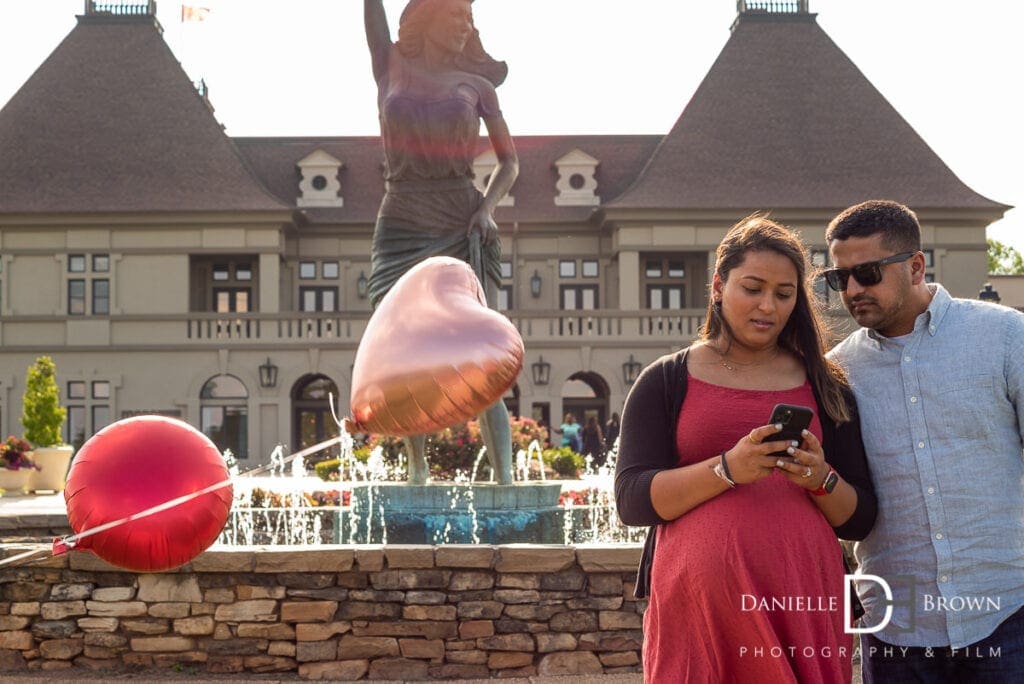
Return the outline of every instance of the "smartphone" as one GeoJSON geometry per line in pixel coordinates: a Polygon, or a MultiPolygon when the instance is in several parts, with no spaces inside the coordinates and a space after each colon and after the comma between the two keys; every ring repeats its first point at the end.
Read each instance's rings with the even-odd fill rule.
{"type": "MultiPolygon", "coordinates": [[[[783,440],[803,442],[802,431],[809,428],[813,415],[813,411],[810,407],[786,404],[777,404],[773,409],[769,420],[769,424],[782,424],[782,430],[766,437],[764,441],[779,441],[783,440]]],[[[787,452],[781,451],[771,455],[781,455],[787,452]]]]}

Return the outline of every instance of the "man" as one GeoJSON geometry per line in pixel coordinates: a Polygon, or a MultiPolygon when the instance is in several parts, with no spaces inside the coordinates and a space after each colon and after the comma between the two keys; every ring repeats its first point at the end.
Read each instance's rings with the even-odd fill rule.
{"type": "MultiPolygon", "coordinates": [[[[847,370],[858,404],[866,451],[878,497],[879,511],[874,531],[854,548],[860,572],[881,577],[893,590],[892,618],[882,630],[862,636],[863,682],[940,681],[1024,682],[1024,458],[1024,314],[1006,307],[952,297],[941,285],[926,283],[918,219],[909,208],[891,201],[870,201],[848,208],[832,220],[825,235],[835,267],[824,273],[829,287],[840,292],[844,305],[862,327],[830,352],[847,370]]],[[[866,610],[861,628],[882,626],[889,603],[879,582],[858,581],[858,592],[866,610]]]]}

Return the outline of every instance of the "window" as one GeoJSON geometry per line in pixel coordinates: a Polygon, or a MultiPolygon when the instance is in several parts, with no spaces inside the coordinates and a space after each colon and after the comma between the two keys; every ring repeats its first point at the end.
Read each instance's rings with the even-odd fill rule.
{"type": "Polygon", "coordinates": [[[501,278],[504,280],[512,279],[513,275],[512,261],[501,261],[500,266],[500,270],[501,278]]]}
{"type": "Polygon", "coordinates": [[[337,260],[328,260],[323,262],[311,261],[301,261],[298,265],[297,275],[300,280],[307,281],[315,281],[311,283],[303,283],[298,290],[297,310],[304,312],[335,312],[340,310],[340,294],[337,282],[340,277],[340,266],[337,260]],[[319,279],[323,284],[315,284],[319,279]]]}
{"type": "Polygon", "coordinates": [[[110,258],[108,254],[72,254],[67,256],[67,272],[76,276],[67,279],[67,311],[69,315],[109,315],[111,310],[111,297],[110,280],[106,278],[92,278],[93,273],[108,273],[110,269],[110,258]]]}
{"type": "Polygon", "coordinates": [[[110,311],[110,303],[109,280],[105,279],[94,279],[92,282],[92,313],[95,315],[109,315],[110,311]]]}
{"type": "Polygon", "coordinates": [[[582,277],[597,277],[599,272],[598,267],[598,262],[595,260],[582,260],[582,277]]]}
{"type": "Polygon", "coordinates": [[[251,264],[247,263],[242,264],[237,264],[235,271],[235,279],[239,281],[252,281],[252,271],[251,264]]]}
{"type": "Polygon", "coordinates": [[[824,278],[819,273],[827,268],[829,263],[827,250],[813,249],[811,252],[811,265],[819,275],[815,278],[813,287],[815,295],[824,303],[829,302],[830,290],[824,278]]]}
{"type": "Polygon", "coordinates": [[[576,278],[576,262],[573,260],[563,260],[559,262],[559,276],[565,278],[576,278]]]}
{"type": "Polygon", "coordinates": [[[226,281],[230,279],[229,270],[229,266],[226,264],[216,264],[213,266],[212,277],[214,281],[226,281]]]}
{"type": "MultiPolygon", "coordinates": [[[[687,268],[685,255],[651,255],[643,260],[643,290],[646,295],[646,306],[650,309],[682,309],[692,305],[687,299],[687,286],[691,284],[687,279],[687,268]]],[[[691,271],[698,272],[693,263],[699,257],[695,255],[690,258],[691,271]]]]}
{"type": "Polygon", "coordinates": [[[90,437],[111,422],[111,383],[106,380],[95,380],[88,382],[81,380],[70,380],[66,386],[66,397],[70,403],[67,407],[65,440],[77,449],[90,437]]]}
{"type": "Polygon", "coordinates": [[[592,310],[598,308],[598,287],[594,285],[561,285],[561,292],[562,310],[592,310]]]}
{"type": "Polygon", "coordinates": [[[207,381],[200,393],[200,415],[201,431],[208,436],[222,452],[230,448],[236,458],[248,458],[247,390],[242,382],[232,375],[218,375],[207,381]]]}
{"type": "Polygon", "coordinates": [[[244,313],[250,311],[249,300],[250,291],[246,288],[216,288],[214,291],[214,308],[217,313],[244,313]]]}
{"type": "Polygon", "coordinates": [[[497,296],[497,309],[500,311],[508,311],[512,309],[513,293],[513,287],[510,285],[503,285],[498,289],[497,296]]]}
{"type": "Polygon", "coordinates": [[[300,303],[301,311],[306,312],[330,312],[337,311],[337,287],[300,287],[300,303]]]}
{"type": "Polygon", "coordinates": [[[72,279],[68,281],[68,313],[71,315],[84,315],[86,312],[85,299],[85,279],[72,279]]]}

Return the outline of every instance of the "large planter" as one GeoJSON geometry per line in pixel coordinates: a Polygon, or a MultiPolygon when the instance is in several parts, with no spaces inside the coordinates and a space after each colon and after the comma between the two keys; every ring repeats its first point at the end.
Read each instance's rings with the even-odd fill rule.
{"type": "Polygon", "coordinates": [[[47,491],[60,492],[64,489],[73,451],[73,446],[68,446],[36,448],[33,452],[33,460],[42,470],[30,470],[31,475],[27,488],[31,491],[47,491]]]}
{"type": "Polygon", "coordinates": [[[14,470],[4,468],[0,468],[0,489],[2,489],[5,496],[19,495],[24,493],[28,487],[31,476],[35,471],[29,468],[14,470]]]}

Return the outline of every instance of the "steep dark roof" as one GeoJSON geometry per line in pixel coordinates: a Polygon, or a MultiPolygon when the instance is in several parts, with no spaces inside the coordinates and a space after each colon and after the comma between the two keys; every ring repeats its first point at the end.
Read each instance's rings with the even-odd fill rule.
{"type": "Polygon", "coordinates": [[[606,205],[613,209],[840,208],[868,198],[890,198],[917,208],[957,208],[991,210],[999,216],[1007,207],[982,196],[961,182],[818,25],[813,13],[778,15],[741,14],[723,50],[675,124],[632,187],[606,205]]]}
{"type": "MultiPolygon", "coordinates": [[[[496,219],[503,224],[512,221],[529,222],[577,222],[587,220],[597,207],[554,205],[558,173],[554,162],[577,148],[600,160],[595,175],[599,197],[606,200],[620,194],[633,180],[662,137],[655,135],[562,135],[557,136],[517,136],[514,140],[520,161],[520,173],[511,192],[515,200],[514,206],[500,206],[496,212],[496,219]]],[[[313,223],[373,223],[383,194],[382,166],[383,154],[379,137],[310,137],[306,138],[235,138],[234,142],[265,186],[284,202],[295,206],[299,194],[297,162],[319,148],[344,163],[339,178],[344,206],[339,208],[305,208],[305,212],[313,223]]],[[[489,149],[487,139],[481,139],[478,153],[489,149]]]]}
{"type": "Polygon", "coordinates": [[[289,208],[268,193],[254,177],[170,51],[153,17],[85,16],[0,112],[0,213],[40,212],[175,211],[285,211],[289,208]]]}

